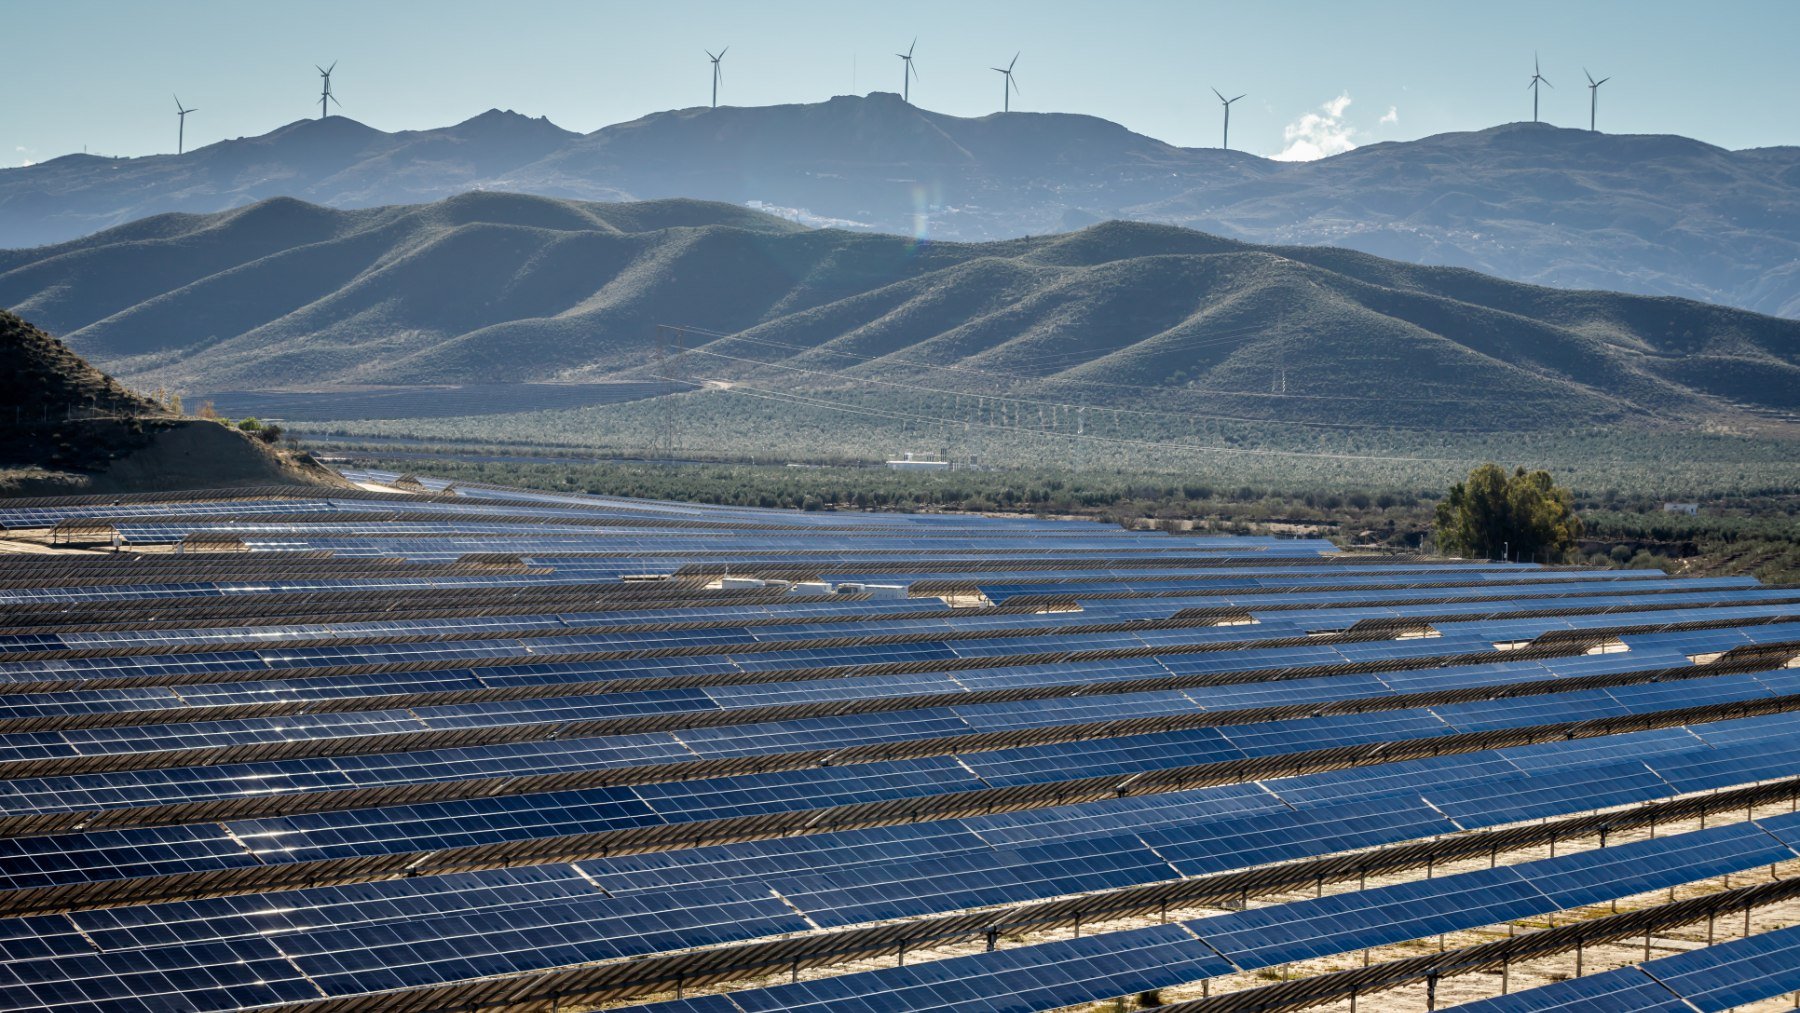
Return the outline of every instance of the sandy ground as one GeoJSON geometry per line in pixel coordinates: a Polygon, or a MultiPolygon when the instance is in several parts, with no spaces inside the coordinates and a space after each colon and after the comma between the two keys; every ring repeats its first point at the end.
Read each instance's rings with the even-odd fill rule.
{"type": "Polygon", "coordinates": [[[51,546],[45,541],[32,540],[22,537],[0,539],[0,554],[12,553],[27,554],[94,554],[98,549],[58,546],[51,546]]]}

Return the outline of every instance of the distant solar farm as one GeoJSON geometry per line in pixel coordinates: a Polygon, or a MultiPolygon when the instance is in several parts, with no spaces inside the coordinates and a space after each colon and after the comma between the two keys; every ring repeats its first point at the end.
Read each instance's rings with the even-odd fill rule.
{"type": "Polygon", "coordinates": [[[105,497],[0,503],[0,542],[51,550],[0,554],[0,1010],[129,1011],[641,1010],[674,1013],[1122,1010],[1701,1010],[1789,1008],[1800,971],[1800,591],[1736,578],[1338,553],[1325,541],[1169,534],[1025,518],[756,510],[459,485],[385,473],[348,473],[363,489],[105,497]]]}

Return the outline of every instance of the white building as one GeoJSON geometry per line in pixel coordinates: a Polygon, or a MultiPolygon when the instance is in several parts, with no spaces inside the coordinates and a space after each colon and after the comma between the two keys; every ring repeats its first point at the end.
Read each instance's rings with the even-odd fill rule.
{"type": "Polygon", "coordinates": [[[905,453],[903,458],[898,460],[889,460],[885,463],[890,469],[900,470],[938,471],[950,469],[950,465],[947,461],[922,459],[916,458],[914,453],[909,451],[905,453]]]}

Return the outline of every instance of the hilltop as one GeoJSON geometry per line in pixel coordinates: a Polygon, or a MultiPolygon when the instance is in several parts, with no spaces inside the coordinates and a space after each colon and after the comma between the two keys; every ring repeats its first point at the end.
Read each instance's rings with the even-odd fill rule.
{"type": "Polygon", "coordinates": [[[1800,317],[1800,147],[1730,151],[1673,135],[1607,135],[1526,122],[1368,146],[1310,163],[1278,162],[1241,152],[1177,147],[1095,117],[1055,113],[1012,113],[966,118],[930,112],[881,92],[801,105],[673,109],[582,135],[524,115],[493,110],[449,128],[384,133],[342,116],[293,122],[266,135],[219,142],[184,154],[115,159],[76,155],[0,172],[0,243],[17,248],[60,242],[166,211],[213,212],[281,195],[346,209],[440,200],[470,190],[498,190],[586,200],[622,201],[682,197],[764,206],[796,221],[951,240],[984,241],[1064,231],[1112,218],[1181,225],[1250,242],[1342,246],[1414,263],[1460,266],[1530,283],[1696,298],[1789,317],[1800,317]]]}
{"type": "Polygon", "coordinates": [[[1337,248],[1256,246],[1174,227],[1116,221],[1065,234],[982,244],[931,243],[839,230],[812,230],[730,205],[686,201],[610,204],[475,192],[433,204],[341,212],[285,199],[212,215],[163,215],[71,243],[0,256],[0,301],[51,325],[87,356],[139,383],[163,383],[191,391],[325,384],[647,379],[655,372],[654,326],[674,322],[732,337],[691,339],[683,369],[695,378],[903,395],[917,387],[1061,392],[1084,403],[1136,404],[1152,396],[1242,418],[1419,425],[1479,433],[1592,426],[1766,428],[1800,409],[1800,323],[1682,300],[1536,288],[1459,269],[1411,266],[1337,248]]]}
{"type": "Polygon", "coordinates": [[[67,346],[16,315],[0,309],[0,402],[10,410],[0,421],[0,496],[29,496],[263,485],[343,485],[339,479],[306,457],[284,454],[238,431],[210,421],[174,417],[166,407],[131,392],[72,352],[67,346]]]}

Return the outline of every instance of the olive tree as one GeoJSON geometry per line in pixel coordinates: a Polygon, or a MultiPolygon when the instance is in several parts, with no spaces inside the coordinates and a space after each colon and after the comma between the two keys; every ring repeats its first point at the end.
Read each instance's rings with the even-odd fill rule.
{"type": "Polygon", "coordinates": [[[1570,492],[1555,485],[1548,472],[1517,469],[1509,476],[1500,466],[1489,462],[1474,469],[1465,481],[1455,484],[1436,508],[1435,535],[1440,551],[1469,557],[1561,561],[1574,552],[1584,526],[1573,510],[1570,492]]]}

